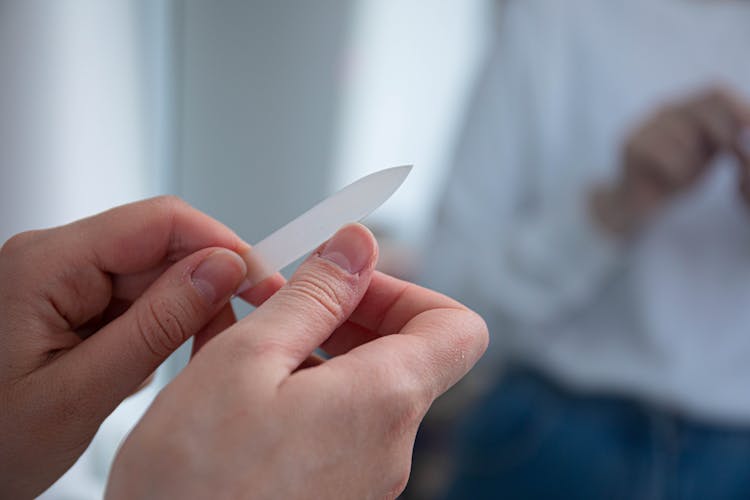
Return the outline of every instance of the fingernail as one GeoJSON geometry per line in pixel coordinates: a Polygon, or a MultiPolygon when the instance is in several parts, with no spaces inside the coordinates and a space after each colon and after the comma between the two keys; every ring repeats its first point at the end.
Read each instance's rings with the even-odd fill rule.
{"type": "Polygon", "coordinates": [[[373,248],[371,237],[362,226],[354,225],[349,225],[339,230],[323,249],[319,256],[335,264],[351,274],[356,274],[362,271],[372,258],[373,248]]]}
{"type": "Polygon", "coordinates": [[[222,249],[214,252],[207,256],[192,273],[191,278],[192,283],[198,293],[209,303],[213,304],[226,299],[234,293],[240,280],[246,273],[246,265],[240,256],[231,251],[222,249]]]}

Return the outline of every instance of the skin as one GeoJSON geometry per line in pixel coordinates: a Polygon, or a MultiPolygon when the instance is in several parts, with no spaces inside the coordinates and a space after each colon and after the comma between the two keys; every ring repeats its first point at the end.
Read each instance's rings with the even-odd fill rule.
{"type": "Polygon", "coordinates": [[[638,231],[671,199],[695,186],[710,167],[718,154],[730,153],[737,158],[740,171],[738,189],[750,203],[750,152],[743,142],[743,135],[750,127],[750,106],[731,91],[724,88],[711,88],[678,102],[663,107],[647,119],[628,138],[624,147],[621,173],[615,185],[598,187],[592,194],[592,206],[594,214],[603,227],[615,234],[627,237],[638,231]]]}
{"type": "Polygon", "coordinates": [[[486,348],[486,330],[482,320],[461,305],[441,295],[373,271],[378,250],[371,234],[362,226],[347,226],[328,245],[345,239],[361,261],[353,273],[325,258],[331,247],[323,246],[301,266],[290,282],[252,314],[227,329],[217,326],[223,333],[203,347],[186,369],[161,395],[125,443],[113,469],[108,498],[175,497],[274,498],[395,498],[405,487],[410,471],[411,452],[419,423],[434,399],[464,375],[486,348]],[[334,358],[325,362],[309,357],[318,345],[334,358]]]}
{"type": "Polygon", "coordinates": [[[245,291],[242,298],[263,306],[237,324],[228,301],[253,266],[250,247],[223,225],[173,198],[159,198],[129,205],[59,228],[22,234],[9,240],[0,251],[0,393],[0,497],[23,498],[38,495],[62,475],[86,448],[102,421],[123,399],[136,390],[171,352],[193,335],[197,353],[186,369],[163,391],[117,455],[107,493],[110,498],[233,498],[253,496],[305,496],[392,497],[402,490],[408,477],[411,448],[419,421],[433,399],[463,375],[484,351],[488,339],[485,325],[474,313],[445,297],[372,271],[378,246],[363,226],[349,226],[304,264],[288,285],[278,274],[245,291]],[[320,345],[334,357],[326,362],[309,355],[320,345]],[[362,268],[349,273],[352,263],[362,268]]]}

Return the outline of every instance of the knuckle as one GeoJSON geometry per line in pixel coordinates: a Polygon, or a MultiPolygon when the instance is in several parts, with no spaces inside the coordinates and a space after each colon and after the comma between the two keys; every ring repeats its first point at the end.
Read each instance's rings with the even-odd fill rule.
{"type": "Polygon", "coordinates": [[[143,307],[139,308],[136,319],[138,329],[147,348],[157,358],[167,357],[191,335],[188,326],[195,314],[195,309],[185,301],[172,299],[156,298],[148,301],[143,307]]]}
{"type": "Polygon", "coordinates": [[[178,196],[172,195],[160,195],[148,201],[156,212],[164,214],[167,218],[172,218],[181,211],[189,208],[189,204],[178,196]]]}
{"type": "Polygon", "coordinates": [[[90,320],[94,320],[106,309],[110,299],[110,281],[98,270],[87,268],[75,271],[65,270],[56,275],[53,279],[56,286],[54,291],[49,292],[46,296],[50,303],[54,305],[56,312],[66,321],[70,328],[79,328],[90,320]]]}
{"type": "Polygon", "coordinates": [[[40,232],[41,231],[26,231],[21,233],[20,233],[13,236],[4,243],[0,249],[0,254],[8,257],[22,255],[27,251],[32,242],[36,240],[40,232]]]}
{"type": "Polygon", "coordinates": [[[343,319],[345,315],[345,309],[349,299],[350,295],[341,282],[335,282],[324,277],[311,273],[307,273],[306,275],[289,283],[286,293],[295,300],[314,305],[315,309],[330,317],[332,320],[339,321],[343,319]]]}
{"type": "Polygon", "coordinates": [[[163,207],[164,209],[171,210],[178,209],[184,207],[188,205],[183,199],[175,195],[171,195],[162,195],[152,198],[151,201],[155,205],[163,207]]]}
{"type": "Polygon", "coordinates": [[[409,477],[411,474],[411,467],[408,465],[401,465],[395,473],[395,477],[393,481],[393,486],[390,491],[388,498],[397,498],[406,489],[406,485],[409,484],[409,477]]]}
{"type": "Polygon", "coordinates": [[[416,377],[405,377],[386,394],[385,407],[390,409],[390,416],[388,432],[390,438],[397,439],[414,431],[426,413],[433,398],[432,392],[427,385],[416,381],[416,377]]]}
{"type": "Polygon", "coordinates": [[[465,318],[463,325],[464,327],[456,331],[456,347],[463,359],[465,353],[476,353],[477,357],[484,353],[489,345],[490,339],[488,326],[483,318],[477,312],[467,309],[463,311],[465,318]]]}
{"type": "MultiPolygon", "coordinates": [[[[411,467],[411,461],[403,458],[394,462],[393,470],[391,474],[390,485],[386,498],[391,499],[397,498],[406,488],[410,479],[411,467]]],[[[406,455],[410,457],[410,453],[401,454],[406,455]]]]}

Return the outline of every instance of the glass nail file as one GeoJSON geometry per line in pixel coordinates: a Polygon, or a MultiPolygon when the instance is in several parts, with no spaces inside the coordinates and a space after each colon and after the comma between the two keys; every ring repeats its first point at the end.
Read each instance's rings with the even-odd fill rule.
{"type": "Polygon", "coordinates": [[[251,264],[249,281],[257,283],[288,266],[332,237],[340,227],[348,223],[360,221],[384,203],[400,187],[411,171],[412,166],[402,166],[385,169],[368,175],[356,181],[320,202],[310,209],[256,244],[249,253],[251,264]]]}

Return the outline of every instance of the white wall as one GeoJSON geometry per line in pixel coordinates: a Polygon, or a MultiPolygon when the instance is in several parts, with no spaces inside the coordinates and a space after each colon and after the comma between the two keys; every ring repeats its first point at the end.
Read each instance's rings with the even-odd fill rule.
{"type": "Polygon", "coordinates": [[[412,245],[419,245],[429,221],[453,150],[454,140],[475,75],[485,51],[489,32],[493,25],[493,0],[409,0],[359,0],[354,15],[339,125],[333,185],[340,186],[364,174],[389,166],[413,163],[415,167],[406,183],[372,218],[395,237],[412,245]]]}
{"type": "Polygon", "coordinates": [[[0,242],[22,230],[61,224],[122,203],[154,194],[162,187],[156,171],[157,143],[149,138],[154,132],[153,119],[159,108],[154,103],[153,77],[138,50],[138,43],[152,35],[139,21],[160,2],[141,0],[106,2],[95,0],[5,0],[0,6],[0,162],[0,242]]]}
{"type": "Polygon", "coordinates": [[[339,93],[342,55],[346,46],[346,29],[350,18],[351,2],[347,0],[320,0],[305,2],[287,0],[206,2],[198,0],[185,2],[180,15],[182,19],[179,110],[178,155],[180,193],[191,203],[225,222],[251,243],[258,240],[325,196],[330,181],[339,93]]]}

